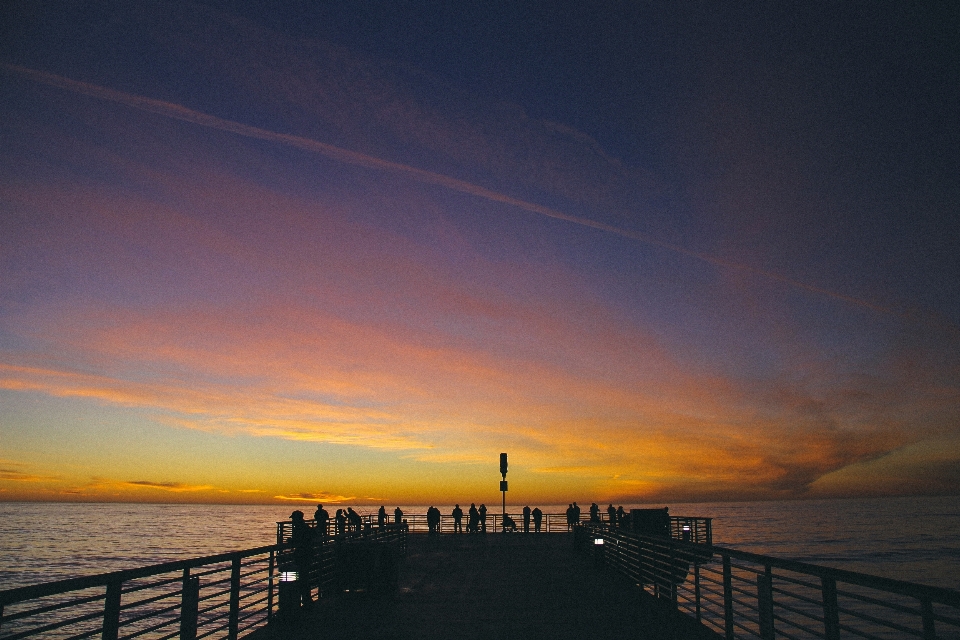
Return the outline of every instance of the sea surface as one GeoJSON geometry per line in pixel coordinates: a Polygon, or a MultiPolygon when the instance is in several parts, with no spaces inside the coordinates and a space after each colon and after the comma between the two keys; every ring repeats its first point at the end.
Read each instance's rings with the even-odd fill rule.
{"type": "MultiPolygon", "coordinates": [[[[0,503],[0,590],[59,579],[100,573],[275,543],[277,521],[289,519],[291,505],[260,506],[39,503],[0,503]]],[[[714,544],[765,554],[937,586],[960,589],[960,498],[954,497],[904,498],[654,505],[623,505],[627,508],[669,506],[671,515],[713,517],[714,544]]],[[[565,505],[537,505],[546,513],[563,513],[565,505]]],[[[405,513],[424,513],[425,507],[401,506],[405,513]]],[[[376,507],[353,507],[362,514],[375,513],[376,507]]],[[[508,512],[518,514],[522,506],[507,505],[508,512]]],[[[301,508],[310,518],[315,504],[301,508]]],[[[438,506],[443,514],[449,514],[453,506],[438,506]]],[[[590,505],[581,503],[584,514],[590,505]]]]}

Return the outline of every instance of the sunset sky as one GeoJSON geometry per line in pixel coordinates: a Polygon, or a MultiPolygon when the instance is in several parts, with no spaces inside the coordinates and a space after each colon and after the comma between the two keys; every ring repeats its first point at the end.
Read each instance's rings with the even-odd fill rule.
{"type": "Polygon", "coordinates": [[[786,3],[751,5],[709,2],[309,3],[12,0],[0,13],[0,500],[85,500],[390,504],[498,502],[498,453],[510,452],[510,503],[706,501],[876,495],[960,494],[960,15],[957,3],[786,3]]]}

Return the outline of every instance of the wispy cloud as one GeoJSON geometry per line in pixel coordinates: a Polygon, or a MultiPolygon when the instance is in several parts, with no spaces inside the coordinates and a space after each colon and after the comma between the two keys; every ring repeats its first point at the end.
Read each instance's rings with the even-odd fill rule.
{"type": "Polygon", "coordinates": [[[0,481],[8,481],[29,483],[50,482],[60,480],[61,476],[43,475],[25,471],[26,465],[16,463],[8,461],[0,461],[0,481]]]}
{"type": "Polygon", "coordinates": [[[282,495],[276,495],[273,499],[292,502],[319,503],[324,503],[324,502],[336,504],[356,500],[356,496],[343,496],[321,492],[316,493],[305,493],[282,495]]]}
{"type": "Polygon", "coordinates": [[[775,272],[688,248],[641,233],[565,212],[498,192],[476,184],[431,171],[349,150],[300,136],[275,132],[193,110],[178,104],[132,94],[0,61],[0,70],[28,77],[37,82],[121,104],[133,108],[210,128],[260,140],[264,140],[320,154],[343,163],[398,174],[425,184],[435,185],[536,214],[595,229],[661,248],[708,263],[716,267],[749,273],[795,288],[826,296],[857,306],[888,314],[895,311],[878,304],[790,278],[775,272]]]}
{"type": "Polygon", "coordinates": [[[209,490],[215,488],[211,485],[193,485],[177,482],[159,482],[144,480],[135,480],[118,483],[122,486],[127,486],[135,488],[153,489],[178,493],[181,492],[192,492],[209,490]]]}

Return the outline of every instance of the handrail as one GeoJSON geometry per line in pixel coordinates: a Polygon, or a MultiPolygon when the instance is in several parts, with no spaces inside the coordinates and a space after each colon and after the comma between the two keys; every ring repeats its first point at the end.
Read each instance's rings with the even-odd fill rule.
{"type": "Polygon", "coordinates": [[[349,573],[351,555],[342,551],[354,547],[368,555],[373,545],[382,550],[389,544],[391,557],[404,552],[406,527],[390,527],[369,537],[337,536],[313,540],[310,566],[297,566],[303,559],[289,542],[44,583],[0,591],[0,639],[9,640],[41,636],[71,638],[99,636],[105,640],[125,638],[179,638],[189,640],[215,635],[232,640],[273,620],[277,614],[300,606],[301,599],[319,597],[325,588],[337,588],[336,580],[349,573]],[[298,572],[295,582],[283,583],[290,569],[298,572]]]}
{"type": "MultiPolygon", "coordinates": [[[[685,516],[669,516],[671,536],[679,540],[684,539],[685,529],[690,541],[705,544],[712,544],[712,518],[685,516]]],[[[567,521],[566,513],[543,513],[541,527],[541,533],[570,533],[572,525],[567,521]]],[[[425,512],[408,512],[403,515],[403,523],[407,526],[410,533],[424,533],[430,531],[425,512]]],[[[496,513],[491,510],[487,515],[486,532],[498,532],[502,530],[503,518],[501,513],[496,513]]],[[[362,524],[361,533],[375,531],[378,526],[376,513],[372,514],[361,514],[362,524]]],[[[281,542],[289,538],[292,524],[291,520],[277,521],[277,541],[281,542]]],[[[455,529],[455,521],[451,514],[441,514],[440,525],[440,533],[452,533],[455,529]]],[[[523,528],[523,513],[508,512],[507,515],[515,522],[518,532],[523,528]]],[[[327,522],[327,535],[334,535],[335,523],[330,518],[327,522]]],[[[591,523],[588,512],[581,512],[579,523],[591,523]]],[[[610,522],[607,513],[602,511],[599,515],[601,524],[610,522]]],[[[396,526],[392,513],[388,513],[387,525],[396,526]]],[[[468,518],[466,513],[462,520],[462,529],[466,532],[468,518]]],[[[316,527],[316,520],[306,518],[305,522],[311,527],[316,527]]],[[[532,518],[529,525],[529,531],[533,534],[535,527],[532,518]]],[[[351,531],[347,523],[347,532],[351,531]]]]}
{"type": "Polygon", "coordinates": [[[578,525],[574,541],[581,550],[592,546],[597,561],[623,573],[646,592],[715,631],[728,640],[744,637],[758,637],[764,640],[782,637],[839,639],[842,631],[864,638],[915,637],[927,640],[950,636],[937,635],[937,629],[960,635],[960,591],[915,583],[711,545],[691,544],[664,536],[639,535],[629,531],[592,524],[578,525]]]}
{"type": "Polygon", "coordinates": [[[0,605],[12,604],[21,601],[65,592],[105,586],[113,582],[124,582],[135,579],[231,560],[235,557],[246,557],[291,547],[289,543],[278,545],[269,545],[245,550],[226,552],[213,555],[155,564],[136,568],[48,582],[0,591],[0,605]]]}

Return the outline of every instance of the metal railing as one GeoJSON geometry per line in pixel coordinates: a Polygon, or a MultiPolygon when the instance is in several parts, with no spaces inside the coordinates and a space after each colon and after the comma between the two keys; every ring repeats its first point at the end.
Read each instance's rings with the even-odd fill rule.
{"type": "Polygon", "coordinates": [[[815,639],[865,638],[871,640],[960,638],[960,591],[933,587],[714,546],[693,544],[664,537],[638,535],[625,530],[588,524],[577,527],[574,540],[580,549],[590,549],[598,561],[616,569],[651,595],[668,600],[679,612],[690,616],[728,640],[748,638],[800,640],[815,639]]]}
{"type": "Polygon", "coordinates": [[[379,570],[384,576],[382,547],[390,544],[393,555],[405,552],[405,527],[389,527],[361,540],[353,536],[335,536],[314,540],[312,565],[301,578],[295,565],[293,547],[287,543],[141,567],[134,569],[64,580],[0,591],[0,640],[37,637],[75,640],[98,637],[107,640],[142,638],[151,640],[219,638],[234,640],[272,621],[283,605],[284,586],[293,587],[298,608],[302,591],[318,598],[326,591],[344,588],[371,588],[370,571],[379,570]],[[297,575],[297,585],[283,584],[285,577],[297,575]]]}
{"type": "MultiPolygon", "coordinates": [[[[669,517],[671,535],[676,539],[703,544],[712,544],[712,518],[676,516],[669,517]]],[[[542,519],[540,533],[566,533],[572,531],[564,513],[544,513],[542,519]]],[[[403,514],[403,521],[410,533],[428,533],[429,527],[425,513],[408,513],[403,514]]],[[[377,514],[363,514],[360,532],[346,525],[344,534],[369,535],[378,529],[377,514]]],[[[487,515],[486,532],[491,533],[502,532],[503,514],[490,511],[487,515]]],[[[291,521],[277,522],[277,539],[278,543],[288,540],[291,534],[291,521]]],[[[455,533],[455,519],[450,515],[443,514],[440,521],[440,534],[455,533]]],[[[523,513],[507,513],[508,517],[515,523],[518,531],[522,532],[524,528],[523,513]]],[[[326,526],[326,536],[336,535],[336,526],[334,520],[328,520],[326,526]]],[[[580,523],[589,523],[589,514],[582,512],[580,523]]],[[[462,531],[467,532],[467,515],[461,521],[462,531]]],[[[606,524],[608,520],[606,512],[600,514],[601,524],[606,524]]],[[[535,524],[531,518],[529,529],[530,533],[535,533],[535,524]]],[[[316,527],[315,520],[305,520],[310,527],[316,527]]],[[[388,524],[394,524],[393,515],[388,513],[388,524]]],[[[629,521],[623,525],[629,529],[629,521]]]]}

